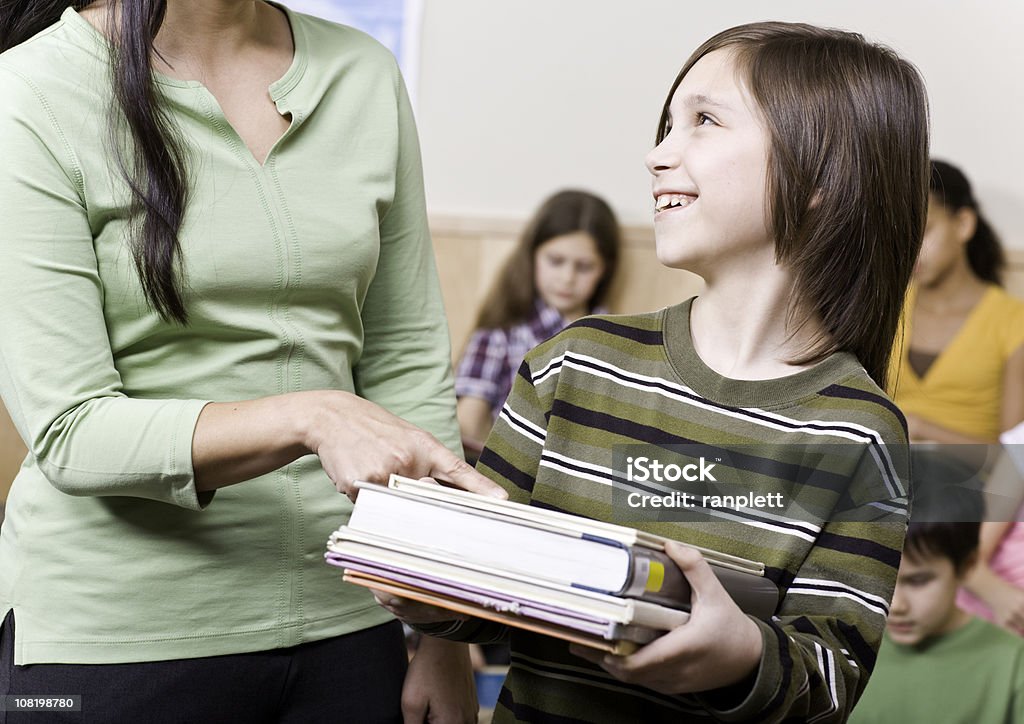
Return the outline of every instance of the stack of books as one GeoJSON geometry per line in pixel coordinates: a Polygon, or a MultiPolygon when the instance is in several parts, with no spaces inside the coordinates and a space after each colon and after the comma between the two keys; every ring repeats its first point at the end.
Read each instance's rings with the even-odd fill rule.
{"type": "MultiPolygon", "coordinates": [[[[685,577],[664,551],[667,539],[634,529],[480,495],[393,475],[387,486],[358,482],[359,493],[350,520],[329,538],[326,562],[343,569],[345,581],[471,616],[487,619],[614,653],[625,654],[689,620],[690,590],[685,577]]],[[[764,565],[745,559],[700,549],[729,593],[743,610],[762,619],[770,617],[778,604],[778,589],[764,577],[764,565]]]]}

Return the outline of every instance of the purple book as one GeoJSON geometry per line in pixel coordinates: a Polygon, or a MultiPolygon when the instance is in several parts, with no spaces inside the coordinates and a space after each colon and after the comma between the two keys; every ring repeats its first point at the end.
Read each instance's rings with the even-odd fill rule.
{"type": "Polygon", "coordinates": [[[382,577],[403,584],[419,588],[504,613],[508,613],[558,625],[609,640],[624,640],[645,643],[657,637],[660,633],[646,627],[619,624],[553,605],[526,599],[502,592],[429,576],[393,566],[370,561],[354,556],[328,552],[325,556],[326,561],[331,565],[382,577]]]}

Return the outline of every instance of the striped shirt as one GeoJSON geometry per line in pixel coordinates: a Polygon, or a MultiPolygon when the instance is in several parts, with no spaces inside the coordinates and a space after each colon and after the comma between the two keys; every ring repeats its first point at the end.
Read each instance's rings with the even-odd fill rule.
{"type": "MultiPolygon", "coordinates": [[[[581,319],[527,355],[477,468],[504,486],[514,501],[620,523],[623,511],[613,492],[623,472],[613,461],[614,450],[638,443],[667,451],[695,444],[717,460],[714,476],[747,482],[747,493],[781,488],[812,504],[783,516],[765,509],[709,509],[702,522],[685,522],[670,516],[633,523],[637,527],[686,542],[765,562],[767,575],[782,592],[773,620],[760,622],[764,654],[751,686],[694,695],[671,696],[623,683],[569,652],[565,642],[476,620],[431,630],[457,640],[510,639],[513,661],[495,713],[495,722],[581,722],[778,721],[841,722],[849,715],[873,668],[895,580],[908,518],[905,420],[852,355],[838,352],[811,368],[783,378],[759,381],[728,380],[707,367],[692,348],[688,302],[658,312],[631,316],[598,316],[581,319]]],[[[660,489],[688,492],[700,484],[681,480],[660,489]]]]}

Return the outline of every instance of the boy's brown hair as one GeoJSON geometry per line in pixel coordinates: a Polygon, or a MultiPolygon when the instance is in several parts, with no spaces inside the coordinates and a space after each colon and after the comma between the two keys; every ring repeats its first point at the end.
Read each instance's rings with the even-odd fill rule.
{"type": "Polygon", "coordinates": [[[765,22],[733,27],[710,38],[690,56],[673,83],[664,106],[657,135],[659,144],[670,128],[669,103],[684,75],[706,54],[722,48],[734,52],[741,79],[755,101],[770,138],[766,199],[777,259],[795,273],[795,297],[802,305],[789,310],[796,329],[814,317],[821,320],[825,335],[811,343],[799,363],[814,362],[839,349],[853,353],[880,387],[885,387],[887,371],[906,290],[922,240],[927,211],[928,165],[928,106],[924,82],[917,68],[885,46],[867,42],[860,34],[795,23],[765,22]]]}

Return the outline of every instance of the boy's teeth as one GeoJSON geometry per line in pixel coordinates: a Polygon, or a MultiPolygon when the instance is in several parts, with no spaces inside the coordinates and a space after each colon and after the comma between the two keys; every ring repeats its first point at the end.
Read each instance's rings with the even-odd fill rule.
{"type": "Polygon", "coordinates": [[[665,194],[658,197],[656,203],[656,212],[669,207],[682,206],[687,206],[695,199],[693,197],[681,194],[665,194]]]}

